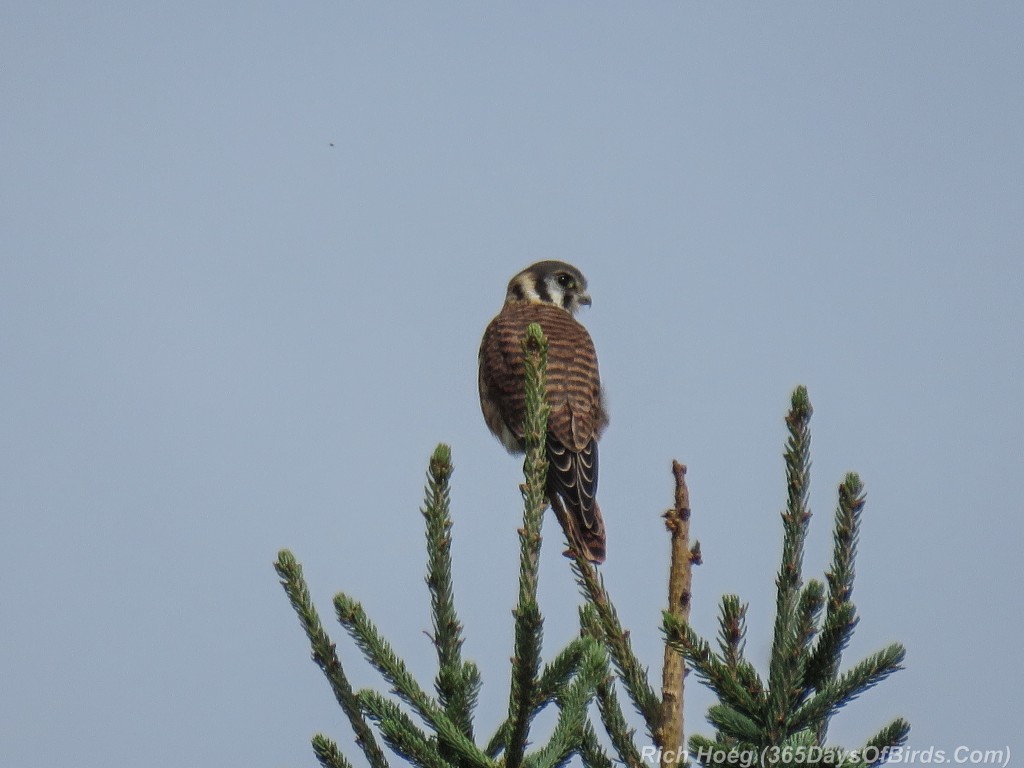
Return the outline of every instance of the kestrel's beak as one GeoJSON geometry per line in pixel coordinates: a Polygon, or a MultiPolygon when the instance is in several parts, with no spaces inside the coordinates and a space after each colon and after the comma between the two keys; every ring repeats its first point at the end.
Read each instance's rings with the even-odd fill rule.
{"type": "Polygon", "coordinates": [[[592,305],[592,300],[590,294],[582,293],[577,298],[577,303],[582,306],[588,306],[588,307],[592,305]]]}

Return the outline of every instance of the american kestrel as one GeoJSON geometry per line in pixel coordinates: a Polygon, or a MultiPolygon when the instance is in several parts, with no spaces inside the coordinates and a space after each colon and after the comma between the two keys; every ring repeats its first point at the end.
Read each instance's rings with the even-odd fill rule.
{"type": "Polygon", "coordinates": [[[598,439],[608,423],[594,346],[587,329],[573,318],[580,307],[591,305],[585,277],[575,266],[559,261],[544,261],[531,265],[510,280],[502,309],[486,328],[479,351],[479,387],[481,406],[487,426],[511,454],[524,453],[525,392],[522,341],[530,324],[539,323],[548,341],[546,398],[550,411],[547,428],[546,452],[549,464],[546,494],[571,546],[593,563],[605,561],[605,528],[596,496],[598,481],[598,439]]]}

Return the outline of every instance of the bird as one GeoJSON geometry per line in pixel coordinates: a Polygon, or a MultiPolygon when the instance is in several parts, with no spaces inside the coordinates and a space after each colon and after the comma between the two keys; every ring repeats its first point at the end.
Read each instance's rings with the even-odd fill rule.
{"type": "Polygon", "coordinates": [[[573,556],[573,550],[593,563],[603,563],[606,557],[605,526],[596,497],[598,482],[598,440],[609,422],[595,348],[588,330],[574,318],[581,307],[592,305],[584,274],[577,268],[563,261],[548,260],[534,263],[510,279],[502,308],[485,329],[479,352],[479,390],[481,409],[488,428],[511,454],[525,453],[524,425],[526,406],[522,341],[531,322],[540,325],[549,343],[545,400],[550,407],[546,439],[546,454],[549,466],[546,482],[546,496],[561,525],[571,548],[564,554],[573,556]]]}

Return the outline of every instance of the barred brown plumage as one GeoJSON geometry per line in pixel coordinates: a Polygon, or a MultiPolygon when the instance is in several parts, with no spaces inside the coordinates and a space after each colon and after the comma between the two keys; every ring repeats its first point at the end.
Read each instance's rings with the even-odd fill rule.
{"type": "Polygon", "coordinates": [[[524,369],[521,344],[529,324],[537,322],[548,339],[548,356],[546,398],[551,409],[548,421],[547,456],[549,462],[547,495],[571,545],[593,562],[605,561],[605,530],[596,496],[598,477],[597,442],[608,421],[604,405],[596,353],[590,334],[572,315],[581,305],[590,305],[584,276],[574,267],[563,262],[547,261],[532,265],[510,280],[503,309],[486,328],[479,352],[479,385],[482,410],[488,427],[511,453],[522,453],[525,412],[524,369]]]}

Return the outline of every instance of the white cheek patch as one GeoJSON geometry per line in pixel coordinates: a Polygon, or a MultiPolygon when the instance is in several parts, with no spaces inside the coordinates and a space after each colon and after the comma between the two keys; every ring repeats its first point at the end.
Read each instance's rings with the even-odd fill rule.
{"type": "Polygon", "coordinates": [[[534,281],[526,276],[522,276],[514,282],[514,287],[511,286],[508,294],[509,298],[515,297],[521,300],[531,302],[541,302],[541,298],[537,290],[534,281]]]}

